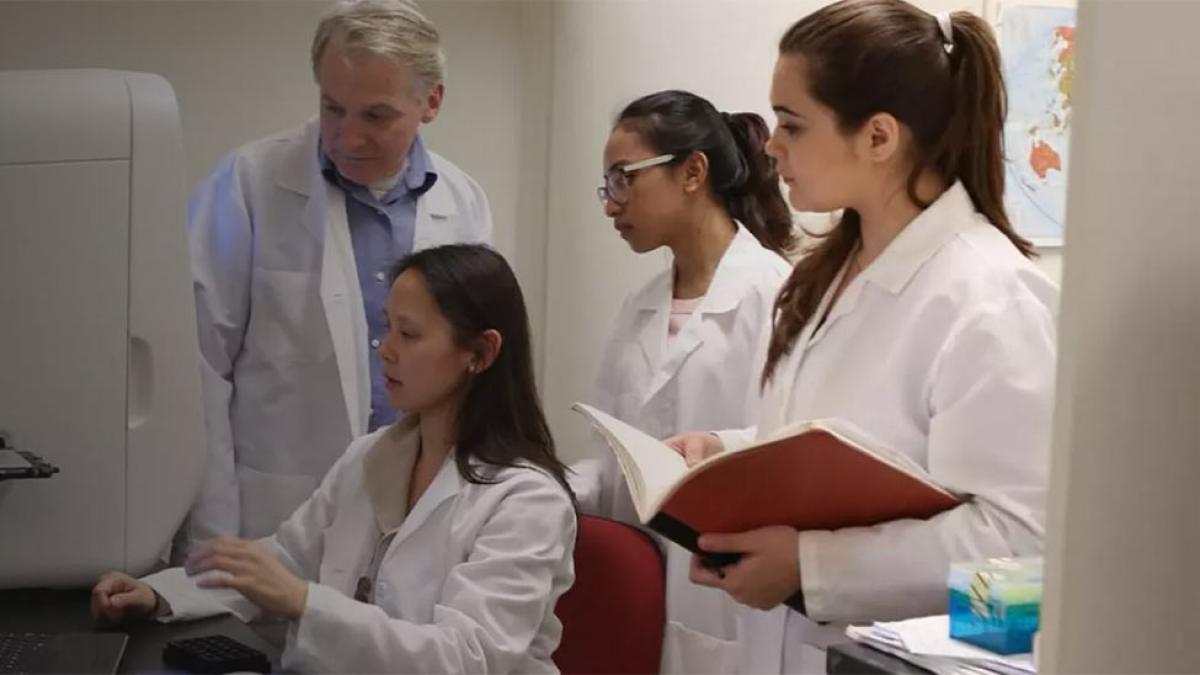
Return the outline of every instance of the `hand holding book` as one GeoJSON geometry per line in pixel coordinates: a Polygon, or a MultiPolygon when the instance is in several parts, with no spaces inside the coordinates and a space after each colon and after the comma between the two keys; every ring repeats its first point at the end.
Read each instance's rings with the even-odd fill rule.
{"type": "Polygon", "coordinates": [[[694,583],[723,590],[739,603],[753,608],[766,610],[784,602],[801,612],[804,608],[788,600],[797,596],[801,583],[798,555],[798,533],[793,527],[776,525],[741,533],[705,534],[700,537],[699,544],[704,551],[740,555],[738,561],[716,569],[705,564],[701,555],[694,556],[689,578],[694,583]]]}
{"type": "Polygon", "coordinates": [[[709,457],[722,453],[726,449],[718,436],[711,433],[691,432],[674,436],[663,441],[666,445],[681,455],[685,460],[688,467],[693,467],[709,457]]]}
{"type": "MultiPolygon", "coordinates": [[[[796,611],[805,612],[801,588],[798,555],[798,531],[787,526],[772,526],[743,533],[707,534],[699,536],[698,545],[703,552],[693,555],[690,578],[693,583],[723,590],[738,603],[759,609],[768,609],[785,602],[796,611]]],[[[689,469],[712,456],[725,452],[724,444],[715,433],[690,432],[668,438],[664,443],[684,457],[689,469]]]]}
{"type": "Polygon", "coordinates": [[[787,426],[747,449],[711,454],[721,443],[714,435],[688,434],[673,438],[674,448],[592,407],[577,403],[573,408],[590,420],[612,449],[624,476],[641,523],[705,559],[710,566],[723,567],[737,563],[745,551],[706,551],[697,541],[701,534],[737,534],[784,525],[791,529],[794,561],[796,532],[870,526],[901,519],[926,519],[959,505],[962,499],[934,483],[925,470],[906,455],[888,449],[856,427],[842,420],[801,421],[787,426]],[[704,458],[690,467],[679,451],[704,458]]]}

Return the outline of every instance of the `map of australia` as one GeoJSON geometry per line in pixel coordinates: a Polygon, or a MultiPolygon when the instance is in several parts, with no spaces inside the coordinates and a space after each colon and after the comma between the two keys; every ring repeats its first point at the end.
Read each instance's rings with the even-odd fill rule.
{"type": "Polygon", "coordinates": [[[1067,173],[1069,161],[1068,143],[1072,112],[1075,54],[1075,10],[1068,8],[1016,5],[1007,7],[1000,19],[1001,47],[1008,90],[1009,111],[1004,133],[1007,171],[1006,205],[1016,228],[1022,234],[1040,244],[1061,244],[1064,229],[1067,173]]]}

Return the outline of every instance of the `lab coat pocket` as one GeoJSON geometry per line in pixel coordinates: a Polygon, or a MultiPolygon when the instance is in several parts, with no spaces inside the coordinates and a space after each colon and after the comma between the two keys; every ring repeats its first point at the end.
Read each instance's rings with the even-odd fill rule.
{"type": "Polygon", "coordinates": [[[253,275],[251,305],[253,309],[246,334],[246,342],[252,353],[268,361],[283,362],[302,360],[316,361],[325,357],[333,350],[320,293],[320,281],[317,275],[307,272],[254,268],[253,275]]]}
{"type": "Polygon", "coordinates": [[[737,641],[727,641],[686,627],[678,621],[668,621],[665,629],[661,672],[682,674],[703,673],[734,673],[737,668],[737,641]]]}

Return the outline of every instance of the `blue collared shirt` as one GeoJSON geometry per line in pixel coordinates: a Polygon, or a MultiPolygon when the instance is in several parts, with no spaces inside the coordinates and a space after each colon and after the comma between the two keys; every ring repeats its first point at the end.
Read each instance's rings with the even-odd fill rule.
{"type": "Polygon", "coordinates": [[[416,220],[417,199],[434,185],[438,177],[432,159],[419,135],[410,149],[404,171],[397,183],[379,199],[366,187],[353,182],[340,175],[332,161],[323,151],[319,150],[322,169],[326,179],[338,186],[346,193],[347,216],[366,318],[371,388],[371,410],[368,429],[372,431],[395,421],[399,414],[390,405],[378,349],[386,334],[384,310],[390,287],[390,272],[398,260],[412,253],[416,220]]]}

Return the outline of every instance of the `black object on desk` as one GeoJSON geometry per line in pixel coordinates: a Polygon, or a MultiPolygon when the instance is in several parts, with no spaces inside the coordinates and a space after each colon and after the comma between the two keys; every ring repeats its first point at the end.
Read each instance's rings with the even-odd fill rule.
{"type": "Polygon", "coordinates": [[[268,641],[256,629],[229,615],[195,621],[166,624],[150,621],[130,621],[112,629],[97,628],[90,616],[90,589],[63,590],[24,589],[0,591],[0,631],[58,634],[62,633],[127,634],[129,639],[117,673],[159,673],[174,672],[163,660],[164,646],[172,640],[221,634],[226,635],[266,655],[274,669],[278,670],[281,646],[268,641]]]}
{"type": "Polygon", "coordinates": [[[831,645],[826,649],[826,672],[832,675],[930,675],[930,671],[919,667],[902,659],[853,641],[831,645]]]}
{"type": "Polygon", "coordinates": [[[193,673],[218,674],[239,671],[247,671],[259,673],[271,673],[271,664],[265,654],[224,635],[212,635],[203,637],[181,639],[169,641],[164,649],[163,660],[167,665],[193,673]]]}
{"type": "Polygon", "coordinates": [[[0,481],[17,479],[48,478],[60,470],[31,452],[4,447],[2,439],[0,442],[0,481]]]}
{"type": "Polygon", "coordinates": [[[120,633],[34,633],[0,632],[0,673],[39,674],[62,673],[81,673],[105,675],[116,673],[129,637],[120,633]]]}

